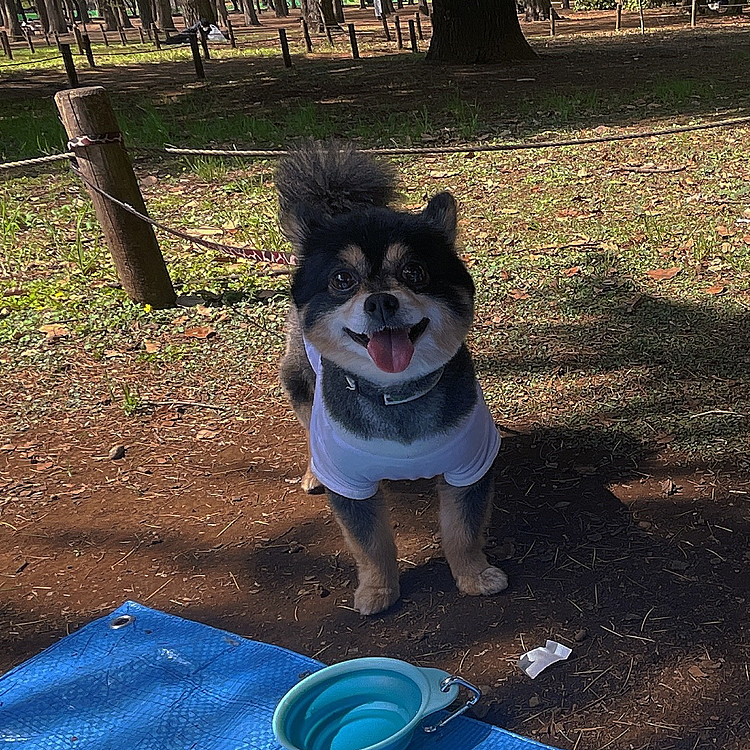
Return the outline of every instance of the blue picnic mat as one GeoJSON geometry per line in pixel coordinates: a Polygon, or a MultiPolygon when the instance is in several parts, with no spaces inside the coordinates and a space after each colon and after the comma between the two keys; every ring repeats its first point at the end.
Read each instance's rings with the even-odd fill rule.
{"type": "MultiPolygon", "coordinates": [[[[322,668],[322,663],[272,645],[248,640],[215,628],[156,611],[133,602],[127,602],[110,615],[93,622],[0,677],[0,745],[19,750],[274,750],[280,747],[272,735],[271,720],[274,708],[287,690],[297,683],[301,675],[322,668]],[[135,618],[121,628],[111,628],[114,621],[125,614],[135,618]]],[[[430,736],[418,731],[408,750],[543,750],[546,746],[463,716],[430,736]]]]}

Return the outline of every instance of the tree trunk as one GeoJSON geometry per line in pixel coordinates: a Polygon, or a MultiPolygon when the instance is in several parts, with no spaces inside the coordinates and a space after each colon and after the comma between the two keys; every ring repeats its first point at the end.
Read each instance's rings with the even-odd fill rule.
{"type": "Polygon", "coordinates": [[[319,33],[323,33],[324,29],[323,22],[323,18],[320,3],[316,0],[300,0],[301,11],[303,19],[307,22],[309,28],[319,33]]]}
{"type": "Polygon", "coordinates": [[[45,5],[50,27],[50,32],[54,33],[63,34],[67,33],[68,29],[63,14],[62,9],[58,1],[59,0],[38,0],[41,2],[43,1],[45,5]]]}
{"type": "Polygon", "coordinates": [[[426,59],[433,62],[456,64],[476,64],[499,63],[532,59],[536,57],[521,31],[516,11],[515,0],[433,0],[433,11],[432,16],[433,34],[426,59]]]}
{"type": "Polygon", "coordinates": [[[319,0],[319,2],[323,18],[324,27],[333,28],[338,27],[338,22],[335,13],[333,0],[319,0]]]}
{"type": "Polygon", "coordinates": [[[245,22],[248,25],[257,26],[261,25],[257,15],[253,0],[243,0],[243,10],[245,22]]]}
{"type": "Polygon", "coordinates": [[[156,12],[157,26],[162,30],[174,31],[175,29],[170,0],[156,0],[156,12]]]}
{"type": "Polygon", "coordinates": [[[277,17],[284,17],[288,16],[289,12],[286,0],[271,0],[277,17]]]}
{"type": "Polygon", "coordinates": [[[525,0],[525,19],[527,22],[531,21],[550,20],[551,14],[554,14],[556,21],[559,17],[551,4],[551,0],[525,0]]]}
{"type": "Polygon", "coordinates": [[[346,23],[343,9],[342,0],[333,0],[334,14],[336,21],[340,24],[346,23]]]}
{"type": "Polygon", "coordinates": [[[154,18],[150,1],[148,0],[137,0],[138,15],[140,19],[141,26],[144,31],[151,28],[154,18]]]}
{"type": "Polygon", "coordinates": [[[11,38],[17,37],[20,38],[24,36],[19,21],[15,4],[15,0],[2,0],[2,5],[3,15],[7,21],[7,25],[8,33],[11,38]]]}
{"type": "Polygon", "coordinates": [[[117,18],[111,4],[110,0],[99,0],[99,15],[103,18],[105,26],[105,31],[117,31],[119,27],[117,18]]]}
{"type": "Polygon", "coordinates": [[[133,28],[133,24],[130,20],[125,4],[120,0],[119,1],[116,7],[120,22],[122,28],[129,29],[133,28]]]}
{"type": "Polygon", "coordinates": [[[43,33],[50,33],[50,24],[46,8],[42,0],[37,0],[36,7],[43,33]]]}
{"type": "Polygon", "coordinates": [[[87,5],[85,0],[73,0],[74,5],[78,13],[78,17],[80,22],[85,25],[91,23],[91,19],[89,15],[87,5]]]}
{"type": "Polygon", "coordinates": [[[183,12],[187,28],[197,23],[202,19],[207,21],[212,24],[217,24],[216,12],[211,0],[185,0],[183,7],[183,12]]]}
{"type": "Polygon", "coordinates": [[[215,0],[215,4],[217,13],[223,25],[226,26],[228,15],[227,9],[225,4],[225,0],[215,0]]]}

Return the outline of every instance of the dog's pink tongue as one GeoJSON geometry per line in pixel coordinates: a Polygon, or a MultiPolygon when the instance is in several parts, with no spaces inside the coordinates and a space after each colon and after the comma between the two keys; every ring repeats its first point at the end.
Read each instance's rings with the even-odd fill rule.
{"type": "Polygon", "coordinates": [[[392,373],[402,372],[408,367],[414,352],[414,346],[408,335],[408,329],[386,329],[371,335],[367,348],[369,354],[379,369],[392,373]]]}

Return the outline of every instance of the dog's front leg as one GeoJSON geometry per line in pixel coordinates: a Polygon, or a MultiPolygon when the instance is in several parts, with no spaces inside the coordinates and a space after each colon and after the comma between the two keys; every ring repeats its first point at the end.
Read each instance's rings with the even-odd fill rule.
{"type": "Polygon", "coordinates": [[[438,484],[438,492],[440,500],[440,521],[443,549],[460,592],[471,595],[490,595],[504,590],[508,584],[507,576],[503,571],[489,564],[482,550],[485,530],[491,514],[493,487],[493,480],[491,470],[482,479],[466,487],[453,487],[441,479],[438,484]]]}
{"type": "Polygon", "coordinates": [[[336,518],[343,531],[345,539],[357,563],[359,584],[354,596],[354,606],[363,615],[375,614],[388,609],[400,596],[395,542],[386,507],[380,491],[370,498],[363,500],[351,500],[329,490],[328,497],[336,518]]]}

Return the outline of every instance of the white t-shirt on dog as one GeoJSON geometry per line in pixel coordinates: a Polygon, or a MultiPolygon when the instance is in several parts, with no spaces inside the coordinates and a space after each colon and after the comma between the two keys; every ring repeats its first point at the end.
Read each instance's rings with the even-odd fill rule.
{"type": "Polygon", "coordinates": [[[500,437],[478,383],[476,405],[467,417],[447,432],[408,444],[380,439],[364,439],[348,431],[331,417],[323,402],[320,353],[309,342],[305,341],[307,356],[317,377],[310,428],[311,468],[318,479],[327,488],[349,499],[367,499],[374,495],[381,480],[412,480],[443,475],[447,483],[456,487],[465,487],[481,479],[490,468],[499,451],[500,437]]]}

